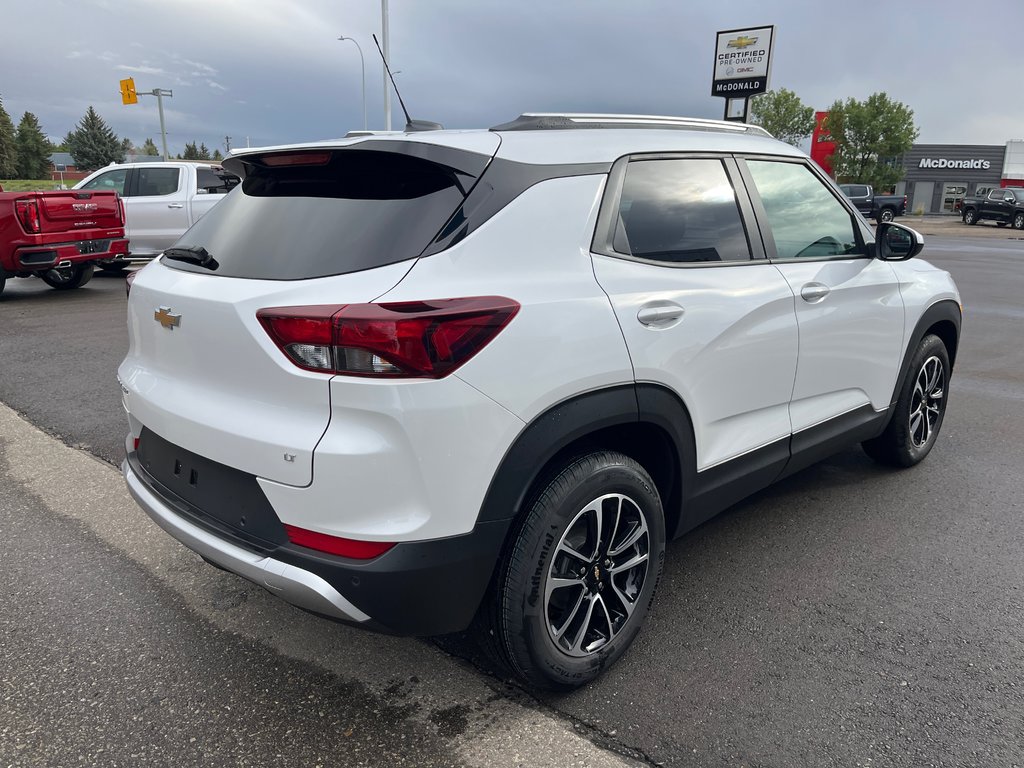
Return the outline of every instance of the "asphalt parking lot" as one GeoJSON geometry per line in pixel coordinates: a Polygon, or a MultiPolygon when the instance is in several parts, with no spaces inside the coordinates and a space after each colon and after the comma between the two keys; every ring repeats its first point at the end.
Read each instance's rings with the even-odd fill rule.
{"type": "Polygon", "coordinates": [[[853,448],[743,502],[669,547],[664,579],[648,624],[625,659],[590,687],[572,694],[535,699],[480,667],[472,647],[459,637],[438,642],[373,636],[306,616],[233,576],[213,570],[158,531],[128,500],[115,469],[123,452],[124,417],[113,372],[126,349],[123,277],[97,277],[84,289],[61,295],[36,280],[11,280],[0,300],[0,402],[0,465],[0,578],[9,586],[0,620],[0,764],[419,765],[568,765],[659,764],[679,766],[1024,766],[1024,514],[1024,343],[1024,234],[992,226],[908,217],[908,222],[929,236],[923,257],[953,272],[965,304],[964,333],[942,436],[928,461],[903,473],[880,469],[853,448]]]}

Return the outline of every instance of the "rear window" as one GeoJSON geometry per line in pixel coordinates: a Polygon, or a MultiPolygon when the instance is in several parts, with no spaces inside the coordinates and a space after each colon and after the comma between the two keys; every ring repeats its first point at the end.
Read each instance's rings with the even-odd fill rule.
{"type": "Polygon", "coordinates": [[[237,176],[219,168],[213,168],[197,167],[197,189],[209,194],[225,194],[241,181],[237,176]]]}
{"type": "MultiPolygon", "coordinates": [[[[250,159],[244,180],[190,229],[176,244],[183,247],[202,246],[220,265],[213,271],[176,260],[163,260],[168,267],[207,274],[258,279],[295,280],[350,273],[415,258],[425,249],[461,204],[474,176],[422,157],[390,151],[343,149],[331,152],[329,162],[318,165],[289,165],[268,167],[250,159]]],[[[481,169],[487,158],[461,152],[473,159],[465,165],[481,169]]],[[[453,150],[444,150],[446,160],[451,161],[453,150]]]]}

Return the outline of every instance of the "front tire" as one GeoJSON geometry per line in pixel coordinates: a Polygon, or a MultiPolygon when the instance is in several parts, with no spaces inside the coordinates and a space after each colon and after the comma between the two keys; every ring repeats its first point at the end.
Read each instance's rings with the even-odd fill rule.
{"type": "Polygon", "coordinates": [[[977,224],[977,212],[973,209],[968,209],[964,212],[963,219],[964,223],[968,225],[973,225],[977,224]]]}
{"type": "Polygon", "coordinates": [[[662,570],[665,547],[665,526],[661,499],[648,473],[636,461],[616,452],[600,451],[570,461],[543,488],[515,532],[510,553],[495,584],[491,631],[501,658],[518,677],[535,688],[565,691],[586,684],[619,659],[636,637],[646,617],[662,570]]]}
{"type": "Polygon", "coordinates": [[[57,290],[70,290],[78,288],[86,284],[92,279],[95,269],[94,264],[75,265],[59,269],[51,269],[39,274],[42,280],[48,285],[57,290]]]}
{"type": "Polygon", "coordinates": [[[880,436],[862,443],[863,450],[872,458],[882,464],[899,467],[910,467],[922,461],[933,448],[941,427],[948,400],[948,388],[951,369],[947,348],[939,337],[929,334],[922,339],[911,362],[907,379],[904,383],[888,426],[880,436]]]}

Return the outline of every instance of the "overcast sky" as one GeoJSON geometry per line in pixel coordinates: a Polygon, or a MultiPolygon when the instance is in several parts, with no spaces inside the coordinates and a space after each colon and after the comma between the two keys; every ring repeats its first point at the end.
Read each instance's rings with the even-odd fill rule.
{"type": "MultiPolygon", "coordinates": [[[[983,4],[954,0],[812,2],[749,0],[389,0],[391,62],[413,118],[436,120],[451,128],[488,127],[529,111],[627,112],[721,118],[724,100],[709,95],[716,31],[776,24],[776,41],[770,86],[794,90],[806,104],[823,110],[835,100],[882,91],[913,108],[922,143],[1000,144],[1024,136],[1024,101],[1019,84],[1024,0],[990,0],[983,4]]],[[[225,135],[238,147],[332,138],[362,126],[360,63],[356,46],[336,39],[341,34],[357,39],[365,56],[369,128],[383,128],[382,71],[370,34],[381,32],[380,0],[37,0],[29,4],[4,2],[0,64],[0,97],[16,125],[24,111],[34,112],[51,138],[63,137],[92,105],[117,134],[140,145],[148,136],[160,144],[156,98],[142,95],[138,105],[122,106],[117,81],[132,75],[140,92],[159,87],[174,91],[164,103],[170,152],[179,154],[188,140],[224,150],[225,135]]],[[[396,100],[393,127],[404,124],[396,100]]]]}

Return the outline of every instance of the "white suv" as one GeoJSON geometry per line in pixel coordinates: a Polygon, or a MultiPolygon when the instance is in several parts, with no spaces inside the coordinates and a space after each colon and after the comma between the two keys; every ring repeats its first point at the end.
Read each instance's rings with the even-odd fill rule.
{"type": "Polygon", "coordinates": [[[941,426],[962,317],[951,276],[917,259],[921,236],[897,224],[882,224],[874,233],[841,192],[801,153],[752,126],[690,119],[583,115],[525,115],[491,130],[389,134],[307,145],[244,150],[224,163],[244,181],[133,282],[129,299],[130,350],[118,372],[131,425],[124,472],[133,497],[160,526],[206,559],[318,614],[382,631],[429,635],[476,627],[511,671],[536,687],[563,688],[585,684],[622,655],[644,622],[662,569],[666,544],[739,499],[857,441],[889,465],[912,466],[930,451],[941,426]]]}

